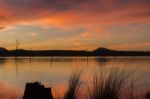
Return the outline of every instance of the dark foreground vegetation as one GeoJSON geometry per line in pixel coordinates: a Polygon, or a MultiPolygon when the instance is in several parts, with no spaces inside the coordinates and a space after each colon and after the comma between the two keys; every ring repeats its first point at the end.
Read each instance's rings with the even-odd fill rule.
{"type": "MultiPolygon", "coordinates": [[[[143,94],[140,97],[139,94],[135,93],[135,89],[133,88],[134,82],[131,83],[131,87],[129,83],[128,85],[129,79],[129,78],[131,75],[132,74],[128,71],[124,70],[119,71],[116,69],[109,71],[107,74],[102,72],[97,73],[93,78],[92,84],[91,82],[89,86],[86,86],[87,91],[83,90],[83,88],[84,84],[81,76],[81,72],[74,72],[70,77],[68,82],[67,89],[64,93],[64,96],[57,98],[56,96],[54,99],[146,99],[150,99],[150,91],[144,92],[139,92],[143,94]],[[82,92],[85,91],[84,94],[85,92],[87,96],[81,96],[80,93],[82,92]]],[[[31,84],[27,84],[25,92],[24,97],[23,99],[53,99],[53,97],[51,91],[51,87],[49,90],[49,94],[45,91],[43,90],[47,90],[49,89],[45,88],[38,83],[29,83],[31,84]],[[44,91],[45,93],[45,94],[43,93],[44,91]],[[39,90],[40,89],[42,90],[39,90]],[[29,97],[26,97],[27,96],[29,97]],[[34,98],[35,97],[37,98],[34,98]]]]}
{"type": "Polygon", "coordinates": [[[26,50],[22,49],[12,50],[8,50],[4,48],[0,48],[0,57],[7,56],[11,56],[9,57],[14,56],[150,56],[150,51],[120,51],[112,50],[104,48],[101,48],[101,47],[97,49],[92,51],[78,50],[79,51],[75,50],[26,50]]]}
{"type": "Polygon", "coordinates": [[[53,99],[52,93],[51,92],[51,88],[45,88],[43,84],[42,86],[39,82],[34,82],[36,83],[27,83],[26,86],[24,94],[23,99],[53,99]]]}

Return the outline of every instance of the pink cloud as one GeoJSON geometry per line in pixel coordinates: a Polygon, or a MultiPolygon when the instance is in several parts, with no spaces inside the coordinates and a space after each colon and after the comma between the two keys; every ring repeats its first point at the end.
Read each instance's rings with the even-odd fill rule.
{"type": "Polygon", "coordinates": [[[92,2],[89,0],[74,0],[70,1],[64,0],[57,2],[59,1],[45,0],[27,0],[17,1],[8,0],[4,1],[0,1],[0,6],[1,4],[0,11],[0,20],[3,28],[4,27],[13,24],[18,24],[25,23],[32,24],[36,23],[44,25],[60,27],[71,26],[81,25],[82,26],[90,26],[94,25],[94,26],[106,24],[110,24],[141,23],[149,23],[150,21],[150,17],[149,19],[150,14],[150,12],[149,14],[150,8],[148,4],[150,2],[146,0],[140,1],[142,0],[133,0],[129,1],[123,0],[122,2],[117,0],[105,0],[107,1],[99,0],[93,0],[92,2]],[[19,9],[17,8],[20,7],[19,9]]]}
{"type": "MultiPolygon", "coordinates": [[[[0,21],[1,25],[0,26],[0,30],[6,30],[3,28],[9,28],[19,24],[37,25],[36,26],[49,28],[54,27],[64,29],[69,33],[67,30],[71,30],[75,28],[76,27],[80,27],[85,29],[85,31],[80,33],[81,34],[75,33],[73,35],[77,34],[76,36],[72,36],[70,37],[72,38],[67,41],[66,40],[65,38],[61,38],[64,40],[53,40],[56,42],[46,43],[49,41],[41,41],[45,43],[45,44],[40,46],[38,43],[30,44],[36,47],[34,48],[39,48],[41,47],[46,49],[47,46],[60,48],[73,48],[70,43],[69,40],[78,47],[89,46],[92,46],[91,48],[95,48],[93,46],[97,46],[98,46],[96,40],[97,41],[103,42],[108,40],[113,41],[117,41],[116,38],[120,40],[120,42],[123,38],[123,36],[131,38],[129,37],[133,36],[133,40],[135,40],[134,38],[136,34],[140,36],[139,32],[143,33],[142,35],[144,35],[150,31],[148,30],[144,33],[137,27],[137,30],[133,29],[133,31],[129,30],[128,28],[125,30],[127,36],[125,36],[125,33],[123,35],[120,33],[119,34],[115,33],[116,31],[111,30],[110,27],[116,26],[129,26],[130,24],[143,25],[147,26],[150,25],[150,5],[149,7],[150,1],[148,0],[63,0],[59,1],[55,0],[19,0],[21,1],[15,0],[1,0],[0,3],[0,21]],[[65,41],[63,45],[67,45],[66,47],[59,44],[60,41],[65,41]],[[96,43],[95,45],[90,44],[95,41],[96,43]],[[131,35],[131,33],[135,33],[135,35],[131,35]],[[88,45],[86,43],[86,42],[91,43],[88,45]]],[[[37,36],[37,33],[33,31],[26,34],[29,36],[37,36]]],[[[24,47],[29,47],[29,45],[25,44],[24,47]]],[[[118,32],[123,32],[125,31],[117,31],[118,32]]],[[[124,43],[128,43],[126,42],[121,42],[124,43]]]]}

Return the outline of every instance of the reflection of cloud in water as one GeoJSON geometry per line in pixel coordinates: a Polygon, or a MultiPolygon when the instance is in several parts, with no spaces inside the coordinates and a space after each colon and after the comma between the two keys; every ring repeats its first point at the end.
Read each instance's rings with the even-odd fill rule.
{"type": "Polygon", "coordinates": [[[9,83],[6,83],[0,82],[0,99],[22,99],[22,97],[23,89],[17,88],[9,83]]]}

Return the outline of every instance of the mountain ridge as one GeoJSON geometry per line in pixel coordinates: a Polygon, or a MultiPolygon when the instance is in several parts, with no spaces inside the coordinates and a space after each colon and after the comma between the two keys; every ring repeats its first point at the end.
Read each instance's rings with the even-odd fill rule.
{"type": "Polygon", "coordinates": [[[150,51],[122,51],[107,49],[109,48],[100,47],[92,51],[80,50],[28,50],[22,49],[12,50],[8,50],[2,47],[0,47],[0,56],[150,56],[150,51]]]}

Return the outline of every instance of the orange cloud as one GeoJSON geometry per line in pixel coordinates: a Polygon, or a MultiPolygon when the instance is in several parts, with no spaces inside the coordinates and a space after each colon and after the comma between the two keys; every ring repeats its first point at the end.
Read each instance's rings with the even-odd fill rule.
{"type": "MultiPolygon", "coordinates": [[[[8,28],[13,27],[16,25],[28,25],[33,26],[31,25],[37,26],[45,29],[54,27],[57,29],[61,29],[65,30],[66,34],[62,34],[61,40],[55,39],[58,37],[50,37],[54,41],[49,43],[46,42],[53,41],[48,39],[49,40],[43,41],[39,44],[34,42],[30,44],[23,44],[20,46],[27,48],[32,45],[36,48],[40,48],[41,47],[45,49],[54,48],[63,49],[74,48],[74,46],[81,48],[89,46],[91,49],[96,47],[101,44],[107,44],[109,40],[109,42],[119,42],[124,43],[128,43],[128,41],[123,41],[124,36],[127,39],[131,39],[131,35],[133,38],[133,40],[138,39],[137,35],[141,37],[141,35],[139,32],[143,33],[142,35],[144,35],[150,31],[144,28],[144,31],[141,31],[141,27],[139,30],[138,25],[150,26],[150,5],[149,7],[150,1],[148,0],[63,0],[59,1],[55,0],[19,0],[21,1],[15,0],[0,0],[0,24],[1,22],[0,28],[3,33],[6,29],[3,28],[8,28]],[[132,25],[134,23],[137,27],[134,27],[132,32],[129,28],[122,30],[118,27],[120,26],[124,27],[132,25]],[[82,28],[85,30],[78,33],[71,34],[75,28],[82,28]],[[67,33],[71,35],[70,37],[64,37],[67,33]],[[116,32],[114,26],[118,28],[116,32]],[[60,41],[64,43],[60,46],[60,41]],[[126,37],[125,33],[128,35],[126,37]],[[134,35],[131,33],[135,33],[134,35]]],[[[36,36],[38,32],[34,31],[26,32],[28,36],[36,36]]],[[[12,48],[10,44],[6,44],[7,47],[12,48]]],[[[45,30],[42,30],[43,35],[44,34],[45,30]]],[[[48,33],[51,34],[52,30],[48,33]]],[[[36,39],[40,40],[40,37],[36,39]]],[[[18,37],[16,35],[14,38],[18,37]]],[[[144,37],[142,36],[142,40],[144,37]]]]}
{"type": "Polygon", "coordinates": [[[69,1],[65,0],[59,1],[60,2],[56,1],[48,0],[50,1],[44,0],[31,0],[15,1],[8,0],[4,1],[1,1],[0,4],[1,5],[0,10],[0,19],[1,23],[4,27],[8,25],[15,24],[23,24],[21,23],[32,24],[36,23],[46,26],[64,27],[69,26],[67,27],[76,26],[87,26],[92,27],[90,26],[96,27],[94,26],[113,24],[111,25],[118,24],[139,23],[149,23],[150,21],[150,13],[149,15],[150,8],[148,4],[149,3],[150,3],[148,0],[133,0],[129,1],[123,0],[124,1],[112,0],[105,0],[107,1],[99,0],[92,0],[94,1],[86,0],[81,0],[83,1],[75,0],[69,1]],[[21,7],[18,9],[17,5],[21,7]]]}

